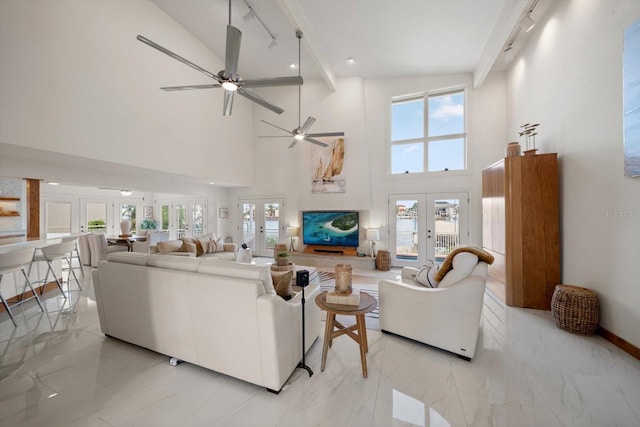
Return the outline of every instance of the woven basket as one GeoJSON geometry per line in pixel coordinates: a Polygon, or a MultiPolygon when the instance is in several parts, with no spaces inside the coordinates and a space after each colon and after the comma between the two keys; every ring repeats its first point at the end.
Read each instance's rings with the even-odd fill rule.
{"type": "Polygon", "coordinates": [[[578,335],[593,335],[597,330],[599,319],[599,306],[598,301],[594,292],[588,289],[582,287],[569,285],[556,285],[551,303],[552,316],[555,324],[559,328],[578,335]]]}
{"type": "Polygon", "coordinates": [[[391,256],[389,251],[385,250],[380,250],[377,254],[375,263],[378,270],[385,271],[389,271],[391,267],[391,256]]]}

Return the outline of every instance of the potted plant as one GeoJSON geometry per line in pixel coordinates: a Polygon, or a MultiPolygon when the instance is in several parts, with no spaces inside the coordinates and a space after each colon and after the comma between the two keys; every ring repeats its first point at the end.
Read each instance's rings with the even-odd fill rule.
{"type": "Polygon", "coordinates": [[[147,234],[148,230],[156,230],[158,226],[158,221],[152,218],[150,219],[146,219],[142,221],[139,232],[138,233],[139,235],[143,235],[147,234]]]}
{"type": "Polygon", "coordinates": [[[289,264],[289,253],[286,251],[281,251],[276,254],[276,262],[278,266],[288,266],[289,264]]]}

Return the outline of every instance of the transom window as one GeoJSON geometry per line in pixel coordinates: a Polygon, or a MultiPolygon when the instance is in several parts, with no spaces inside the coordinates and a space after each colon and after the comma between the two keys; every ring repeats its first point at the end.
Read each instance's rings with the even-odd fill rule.
{"type": "Polygon", "coordinates": [[[448,92],[428,94],[412,97],[399,98],[392,100],[391,123],[391,174],[398,174],[461,170],[466,169],[465,91],[462,89],[448,92]],[[425,103],[428,110],[425,118],[425,103]]]}

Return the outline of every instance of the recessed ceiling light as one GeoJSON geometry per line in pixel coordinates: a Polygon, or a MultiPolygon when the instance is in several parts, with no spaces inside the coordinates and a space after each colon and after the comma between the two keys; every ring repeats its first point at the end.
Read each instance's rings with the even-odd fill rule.
{"type": "Polygon", "coordinates": [[[215,185],[215,182],[209,182],[210,185],[215,185]]]}
{"type": "Polygon", "coordinates": [[[57,182],[48,182],[49,185],[55,185],[53,186],[58,185],[60,184],[57,182]]]}
{"type": "Polygon", "coordinates": [[[349,57],[347,60],[347,63],[350,64],[355,64],[356,62],[356,61],[353,57],[349,57]]]}
{"type": "Polygon", "coordinates": [[[289,67],[293,69],[297,68],[297,65],[293,62],[292,61],[289,65],[289,67]]]}
{"type": "Polygon", "coordinates": [[[123,189],[120,191],[122,196],[130,196],[132,193],[132,191],[130,190],[123,189]]]}

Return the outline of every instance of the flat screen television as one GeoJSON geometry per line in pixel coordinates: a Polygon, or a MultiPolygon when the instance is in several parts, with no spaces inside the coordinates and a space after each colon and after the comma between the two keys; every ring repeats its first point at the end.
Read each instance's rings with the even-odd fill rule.
{"type": "Polygon", "coordinates": [[[357,211],[305,211],[302,213],[303,221],[303,243],[309,245],[343,246],[344,247],[358,247],[359,243],[359,216],[357,211]]]}

